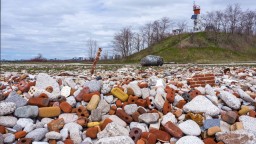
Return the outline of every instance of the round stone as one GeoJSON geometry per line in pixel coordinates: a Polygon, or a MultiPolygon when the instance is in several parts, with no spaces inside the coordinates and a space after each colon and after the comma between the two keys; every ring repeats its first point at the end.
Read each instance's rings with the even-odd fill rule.
{"type": "Polygon", "coordinates": [[[191,120],[187,120],[184,122],[179,124],[178,126],[182,131],[184,133],[187,135],[197,136],[200,135],[201,131],[200,127],[199,126],[195,121],[191,120]]]}
{"type": "Polygon", "coordinates": [[[195,136],[185,136],[181,138],[174,144],[204,144],[204,142],[202,140],[195,136]]]}

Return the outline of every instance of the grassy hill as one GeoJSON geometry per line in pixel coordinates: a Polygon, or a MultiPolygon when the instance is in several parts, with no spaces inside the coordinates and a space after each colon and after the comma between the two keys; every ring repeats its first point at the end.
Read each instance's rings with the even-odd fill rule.
{"type": "Polygon", "coordinates": [[[256,37],[248,37],[236,35],[237,36],[220,33],[218,35],[214,35],[210,33],[202,32],[192,34],[183,34],[179,35],[171,36],[160,42],[139,52],[132,55],[123,60],[123,62],[130,63],[139,62],[141,58],[142,58],[149,54],[154,55],[158,55],[164,58],[165,62],[190,63],[213,63],[249,61],[256,61],[256,37]]]}

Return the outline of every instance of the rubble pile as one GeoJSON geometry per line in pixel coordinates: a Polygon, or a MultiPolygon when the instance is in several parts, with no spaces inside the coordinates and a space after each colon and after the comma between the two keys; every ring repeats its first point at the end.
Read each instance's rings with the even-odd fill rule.
{"type": "Polygon", "coordinates": [[[255,109],[256,103],[256,68],[237,66],[227,68],[210,66],[206,67],[187,66],[185,67],[150,67],[143,69],[138,69],[132,66],[126,66],[115,70],[108,70],[97,72],[94,76],[72,74],[72,72],[64,72],[57,74],[37,73],[37,74],[5,72],[1,74],[0,81],[0,143],[7,143],[28,144],[40,142],[52,144],[154,144],[237,144],[256,144],[256,113],[255,109]]]}

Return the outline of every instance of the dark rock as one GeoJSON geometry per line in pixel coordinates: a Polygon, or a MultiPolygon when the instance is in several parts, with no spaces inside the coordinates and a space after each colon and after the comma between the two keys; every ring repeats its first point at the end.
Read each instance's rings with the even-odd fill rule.
{"type": "Polygon", "coordinates": [[[163,58],[159,56],[149,55],[141,59],[140,64],[143,66],[162,66],[163,64],[163,58]]]}

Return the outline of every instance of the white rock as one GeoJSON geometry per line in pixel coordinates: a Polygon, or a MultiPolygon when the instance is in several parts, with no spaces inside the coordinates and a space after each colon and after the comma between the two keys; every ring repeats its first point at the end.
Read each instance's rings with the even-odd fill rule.
{"type": "Polygon", "coordinates": [[[213,104],[217,105],[218,103],[218,97],[214,95],[206,95],[206,96],[213,104]]]}
{"type": "Polygon", "coordinates": [[[162,96],[161,94],[157,93],[155,97],[155,105],[158,110],[162,110],[163,106],[165,102],[165,101],[162,96]]]}
{"type": "Polygon", "coordinates": [[[204,144],[204,142],[202,140],[195,136],[185,136],[181,138],[174,144],[204,144]]]}
{"type": "Polygon", "coordinates": [[[0,116],[0,125],[8,127],[12,127],[16,125],[17,119],[16,117],[10,116],[0,116]]]}
{"type": "Polygon", "coordinates": [[[73,108],[74,107],[76,106],[76,101],[74,97],[75,96],[70,96],[66,98],[66,102],[70,104],[73,108]]]}
{"type": "Polygon", "coordinates": [[[133,84],[131,81],[131,84],[130,82],[128,86],[133,90],[135,96],[141,97],[142,95],[141,90],[137,83],[134,82],[133,84]]]}
{"type": "Polygon", "coordinates": [[[68,123],[64,125],[64,128],[68,129],[70,136],[71,140],[76,144],[80,144],[82,141],[82,140],[80,133],[81,129],[82,131],[82,126],[74,122],[70,122],[72,123],[68,123]]]}
{"type": "Polygon", "coordinates": [[[177,94],[175,96],[173,105],[175,105],[176,106],[180,100],[184,100],[185,99],[181,96],[177,94]]]}
{"type": "Polygon", "coordinates": [[[0,102],[0,116],[3,115],[5,115],[10,114],[14,112],[16,108],[16,104],[12,102],[0,102]]]}
{"type": "Polygon", "coordinates": [[[116,136],[114,137],[109,137],[98,139],[100,140],[95,143],[97,144],[134,144],[134,141],[128,136],[116,136]]]}
{"type": "Polygon", "coordinates": [[[251,95],[249,95],[241,89],[240,88],[238,89],[237,90],[238,93],[242,99],[248,102],[255,102],[255,100],[254,99],[249,96],[251,95]]]}
{"type": "Polygon", "coordinates": [[[72,113],[62,113],[64,114],[61,114],[60,113],[59,118],[63,118],[65,123],[68,124],[66,123],[75,122],[78,118],[78,116],[76,114],[72,113]]]}
{"type": "Polygon", "coordinates": [[[112,115],[108,118],[110,119],[114,122],[124,127],[127,126],[127,123],[121,119],[117,116],[116,115],[112,115]]]}
{"type": "Polygon", "coordinates": [[[175,114],[174,116],[171,112],[168,112],[167,114],[163,116],[161,123],[163,125],[164,125],[169,121],[170,121],[175,124],[177,123],[177,119],[175,118],[175,114]]]}
{"type": "Polygon", "coordinates": [[[27,124],[24,128],[23,131],[26,131],[28,133],[35,129],[36,127],[36,125],[32,123],[27,124]]]}
{"type": "Polygon", "coordinates": [[[165,88],[166,86],[166,84],[164,80],[162,79],[157,79],[156,81],[156,85],[154,86],[158,87],[162,87],[165,88]]]}
{"type": "Polygon", "coordinates": [[[110,84],[103,84],[101,91],[102,94],[106,94],[110,92],[111,91],[111,87],[110,84]]]}
{"type": "Polygon", "coordinates": [[[150,96],[155,97],[156,93],[156,90],[155,89],[151,89],[150,92],[150,96]]]}
{"type": "Polygon", "coordinates": [[[45,73],[40,73],[35,77],[37,78],[35,87],[37,87],[37,88],[45,90],[48,86],[51,86],[53,89],[54,90],[50,93],[55,97],[50,97],[48,94],[49,98],[57,98],[59,96],[60,92],[59,83],[58,85],[57,81],[47,74],[45,73]]]}
{"type": "Polygon", "coordinates": [[[145,99],[149,96],[150,96],[150,89],[148,88],[142,88],[141,90],[142,94],[142,98],[145,99]]]}
{"type": "Polygon", "coordinates": [[[68,86],[64,86],[61,90],[61,96],[67,97],[70,96],[71,89],[72,88],[68,86]]]}
{"type": "Polygon", "coordinates": [[[68,129],[66,128],[64,128],[60,130],[60,133],[62,137],[63,142],[68,136],[68,129]]]}
{"type": "Polygon", "coordinates": [[[129,104],[124,106],[124,110],[128,115],[132,115],[133,113],[137,111],[138,107],[137,104],[129,104]]]}
{"type": "Polygon", "coordinates": [[[70,87],[74,89],[75,89],[76,85],[76,84],[73,80],[72,78],[65,78],[64,82],[70,87]]]}
{"type": "Polygon", "coordinates": [[[205,86],[205,93],[212,96],[216,96],[214,89],[208,84],[205,86]]]}
{"type": "Polygon", "coordinates": [[[239,117],[239,121],[243,123],[244,129],[252,131],[255,135],[256,133],[256,118],[251,117],[246,115],[243,115],[239,117]]]}
{"type": "Polygon", "coordinates": [[[186,120],[186,121],[179,124],[178,126],[182,131],[184,133],[187,135],[197,136],[201,134],[201,130],[199,126],[195,121],[191,120],[186,120]]]}
{"type": "Polygon", "coordinates": [[[203,87],[196,87],[195,89],[199,91],[200,91],[201,94],[204,95],[206,94],[206,89],[203,87]]]}
{"type": "Polygon", "coordinates": [[[197,96],[188,103],[183,106],[183,110],[186,112],[190,112],[190,111],[195,113],[199,113],[202,112],[212,116],[217,115],[220,113],[220,109],[217,107],[209,100],[203,96],[197,96]]]}
{"type": "Polygon", "coordinates": [[[225,91],[220,91],[220,95],[219,97],[230,107],[234,109],[239,109],[241,104],[239,99],[237,97],[230,93],[225,91]]]}
{"type": "Polygon", "coordinates": [[[52,139],[57,140],[62,138],[62,135],[60,133],[53,131],[46,133],[45,137],[49,139],[52,139]]]}
{"type": "Polygon", "coordinates": [[[104,96],[104,100],[108,103],[111,104],[112,103],[114,99],[113,95],[109,95],[111,96],[104,96]]]}
{"type": "Polygon", "coordinates": [[[16,124],[21,126],[23,128],[28,124],[33,124],[33,120],[29,118],[19,118],[16,124]]]}
{"type": "Polygon", "coordinates": [[[144,122],[148,124],[157,122],[159,118],[159,114],[157,113],[144,113],[140,115],[139,116],[138,118],[140,122],[144,122]]]}
{"type": "Polygon", "coordinates": [[[107,125],[104,129],[104,130],[100,132],[97,134],[97,138],[101,139],[102,138],[110,137],[119,136],[127,136],[129,135],[129,131],[125,128],[121,126],[120,125],[115,123],[116,122],[112,122],[108,124],[107,125]]]}
{"type": "Polygon", "coordinates": [[[134,128],[138,128],[142,130],[142,132],[148,132],[149,130],[147,124],[144,123],[132,122],[130,124],[130,129],[134,128]]]}

